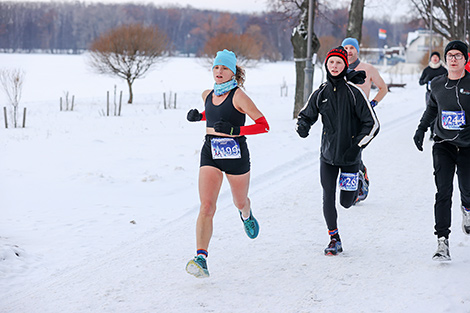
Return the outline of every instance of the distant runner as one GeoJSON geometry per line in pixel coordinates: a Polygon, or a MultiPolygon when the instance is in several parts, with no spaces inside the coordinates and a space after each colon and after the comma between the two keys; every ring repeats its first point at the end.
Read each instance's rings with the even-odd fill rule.
{"type": "MultiPolygon", "coordinates": [[[[348,53],[349,70],[365,71],[366,75],[365,82],[361,84],[357,84],[365,93],[369,100],[372,83],[380,90],[378,92],[370,103],[374,107],[384,98],[388,91],[388,87],[376,68],[372,65],[361,61],[358,56],[360,50],[358,40],[350,37],[343,40],[342,45],[348,53]]],[[[368,195],[369,189],[369,179],[366,166],[364,164],[361,159],[360,174],[365,183],[363,184],[356,201],[357,202],[365,200],[368,195]]]]}
{"type": "MultiPolygon", "coordinates": [[[[447,74],[447,70],[441,60],[439,52],[435,51],[431,53],[429,65],[424,69],[421,76],[419,80],[419,85],[426,85],[425,103],[426,107],[429,100],[430,94],[430,83],[432,79],[438,76],[447,74]]],[[[431,123],[430,132],[430,139],[432,139],[433,135],[434,123],[431,123]]]]}

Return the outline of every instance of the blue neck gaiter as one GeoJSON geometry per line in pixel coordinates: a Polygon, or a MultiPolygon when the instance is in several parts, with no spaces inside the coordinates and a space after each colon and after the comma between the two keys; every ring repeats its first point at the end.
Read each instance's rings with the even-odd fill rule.
{"type": "Polygon", "coordinates": [[[236,87],[238,86],[237,82],[235,78],[233,78],[233,79],[224,83],[220,84],[214,84],[214,94],[217,96],[223,95],[224,94],[236,87]]]}

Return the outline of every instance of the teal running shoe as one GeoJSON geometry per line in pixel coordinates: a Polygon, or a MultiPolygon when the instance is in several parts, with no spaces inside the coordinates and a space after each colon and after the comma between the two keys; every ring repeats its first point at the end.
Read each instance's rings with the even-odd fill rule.
{"type": "Polygon", "coordinates": [[[250,217],[246,220],[244,220],[242,214],[240,210],[240,217],[242,220],[244,224],[245,231],[248,237],[252,239],[254,239],[258,236],[259,232],[259,225],[257,221],[252,214],[251,209],[250,212],[250,217]]]}
{"type": "Polygon", "coordinates": [[[206,259],[203,256],[199,255],[189,261],[186,266],[186,271],[190,274],[198,278],[205,278],[210,276],[208,271],[206,259]]]}

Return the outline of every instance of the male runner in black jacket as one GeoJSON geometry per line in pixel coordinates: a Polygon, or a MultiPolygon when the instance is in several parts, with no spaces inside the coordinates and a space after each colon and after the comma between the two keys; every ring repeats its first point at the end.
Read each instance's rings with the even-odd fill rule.
{"type": "Polygon", "coordinates": [[[323,124],[320,159],[320,177],[323,190],[323,212],[330,237],[330,243],[324,251],[326,255],[335,255],[343,251],[337,224],[337,212],[335,204],[336,185],[340,174],[340,202],[343,207],[348,208],[352,206],[356,200],[363,181],[359,176],[359,171],[361,160],[361,152],[379,132],[379,122],[375,113],[364,92],[355,83],[363,83],[366,75],[363,71],[358,72],[354,71],[348,72],[348,62],[346,50],[341,46],[331,50],[326,57],[325,65],[327,72],[327,81],[311,94],[307,103],[299,114],[296,131],[303,138],[308,136],[310,128],[318,120],[319,114],[323,124]]]}
{"type": "Polygon", "coordinates": [[[465,234],[470,235],[470,126],[470,83],[470,74],[464,69],[468,59],[468,47],[463,41],[452,41],[445,47],[445,58],[448,69],[448,74],[432,80],[430,98],[419,124],[414,137],[415,144],[419,150],[423,150],[424,133],[434,120],[435,125],[434,130],[433,161],[435,181],[437,189],[434,208],[435,224],[435,233],[438,238],[438,248],[433,257],[434,260],[443,261],[451,261],[448,238],[450,233],[451,219],[451,211],[454,173],[457,167],[457,173],[461,198],[461,208],[463,216],[462,227],[465,234]]]}

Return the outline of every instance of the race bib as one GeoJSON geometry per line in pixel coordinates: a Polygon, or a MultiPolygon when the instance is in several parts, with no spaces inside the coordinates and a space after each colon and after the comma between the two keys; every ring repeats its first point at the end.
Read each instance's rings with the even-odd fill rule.
{"type": "Polygon", "coordinates": [[[442,111],[442,125],[444,129],[451,130],[460,130],[462,126],[466,124],[465,117],[465,112],[463,111],[442,111]]]}
{"type": "Polygon", "coordinates": [[[212,155],[213,159],[237,159],[241,158],[241,154],[240,147],[238,141],[234,138],[211,138],[211,145],[212,155]]]}
{"type": "Polygon", "coordinates": [[[341,173],[339,180],[339,186],[341,190],[348,191],[355,191],[358,189],[359,173],[341,173]]]}

